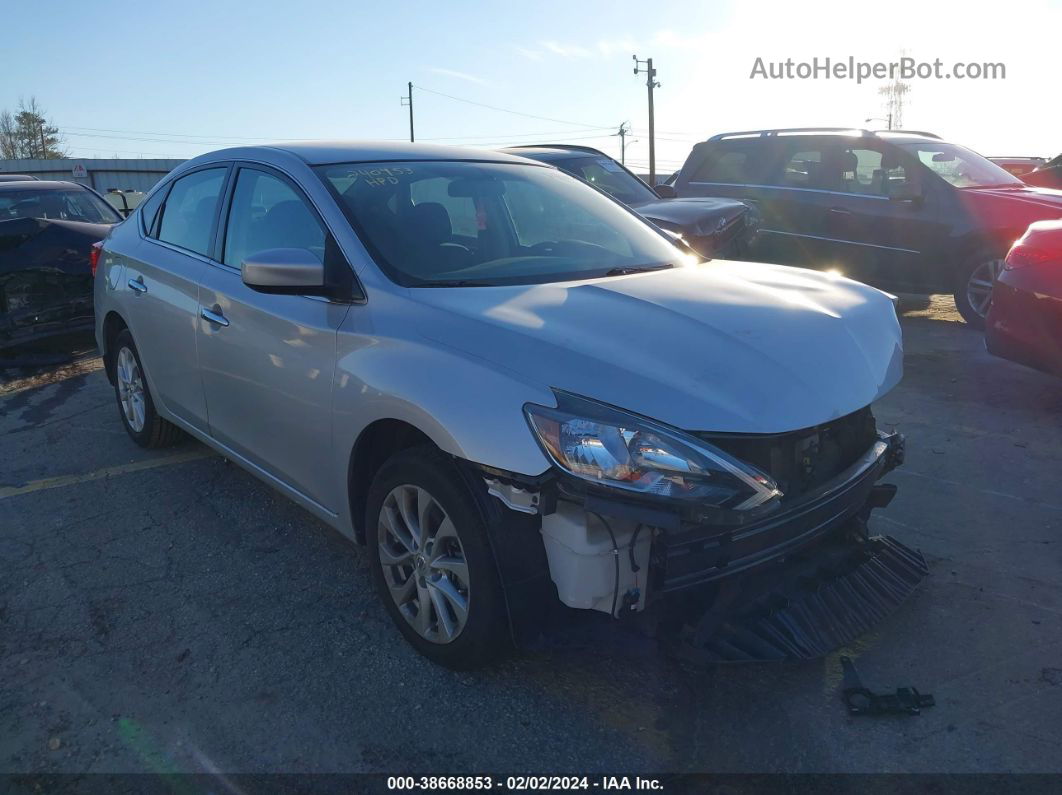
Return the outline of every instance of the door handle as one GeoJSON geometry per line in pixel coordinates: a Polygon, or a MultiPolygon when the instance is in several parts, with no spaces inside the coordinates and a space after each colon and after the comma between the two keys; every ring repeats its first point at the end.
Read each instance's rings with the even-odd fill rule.
{"type": "Polygon", "coordinates": [[[220,311],[216,312],[205,308],[201,308],[201,317],[209,322],[226,328],[230,323],[220,311]]]}
{"type": "Polygon", "coordinates": [[[129,279],[127,283],[128,287],[138,294],[142,294],[148,291],[148,287],[144,284],[142,276],[135,279],[129,279]]]}

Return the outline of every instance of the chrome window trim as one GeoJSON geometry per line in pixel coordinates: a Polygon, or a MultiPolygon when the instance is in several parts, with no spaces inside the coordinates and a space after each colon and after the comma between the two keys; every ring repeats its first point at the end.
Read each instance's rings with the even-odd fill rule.
{"type": "Polygon", "coordinates": [[[705,182],[691,180],[688,184],[749,188],[757,188],[777,190],[807,192],[821,194],[856,197],[882,201],[889,201],[890,197],[881,195],[838,191],[790,186],[785,186],[761,184],[737,183],[705,182]]]}
{"type": "Polygon", "coordinates": [[[760,234],[772,234],[789,236],[808,239],[865,247],[869,247],[918,255],[921,251],[898,247],[886,246],[878,244],[866,243],[852,240],[848,240],[776,230],[765,228],[760,228],[760,234]]]}

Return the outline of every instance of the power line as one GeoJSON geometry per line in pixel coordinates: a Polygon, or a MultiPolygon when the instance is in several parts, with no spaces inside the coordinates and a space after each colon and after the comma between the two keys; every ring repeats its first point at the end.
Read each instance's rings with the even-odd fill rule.
{"type": "MultiPolygon", "coordinates": [[[[546,131],[535,133],[520,133],[507,136],[510,138],[518,138],[533,137],[566,135],[573,132],[580,132],[601,131],[615,129],[610,126],[608,127],[592,127],[578,128],[570,130],[550,131],[546,131]]],[[[490,138],[493,139],[507,137],[505,133],[484,135],[472,136],[455,136],[428,138],[423,138],[420,140],[469,140],[490,138]]]]}
{"type": "Polygon", "coordinates": [[[116,149],[109,147],[96,147],[76,144],[74,145],[69,145],[65,148],[80,150],[97,154],[104,152],[111,152],[117,154],[134,154],[142,156],[147,155],[167,159],[187,159],[186,155],[175,155],[171,153],[149,152],[138,150],[132,150],[116,149]]]}
{"type": "MultiPolygon", "coordinates": [[[[63,128],[65,136],[114,140],[158,142],[181,146],[206,145],[231,146],[240,143],[234,140],[210,140],[205,138],[197,140],[173,140],[144,136],[157,134],[131,135],[109,135],[97,133],[69,132],[74,129],[90,129],[88,128],[63,128]]],[[[519,133],[513,134],[499,133],[469,136],[445,136],[419,139],[425,141],[464,141],[488,139],[494,140],[544,137],[553,136],[564,136],[572,132],[587,132],[612,129],[612,127],[587,127],[568,130],[543,131],[531,133],[519,133]]],[[[304,138],[295,140],[323,141],[335,139],[304,138]]],[[[278,138],[263,138],[258,140],[271,142],[284,139],[278,138]]],[[[115,130],[112,132],[137,132],[129,131],[115,130]]],[[[387,140],[399,141],[404,139],[392,139],[387,140]]]]}
{"type": "MultiPolygon", "coordinates": [[[[225,140],[236,141],[268,141],[299,138],[298,136],[276,137],[253,137],[226,135],[187,134],[130,130],[110,128],[98,128],[75,126],[59,125],[64,132],[68,130],[86,130],[92,132],[106,132],[129,133],[136,135],[163,136],[167,137],[212,139],[211,141],[225,140]]],[[[303,140],[329,140],[327,139],[300,138],[303,140]]]]}
{"type": "MultiPolygon", "coordinates": [[[[497,111],[525,117],[577,126],[590,127],[584,123],[547,117],[521,112],[463,98],[430,89],[417,85],[417,89],[453,100],[497,111]]],[[[614,125],[599,125],[593,127],[596,129],[605,129],[610,128],[614,125]]]]}

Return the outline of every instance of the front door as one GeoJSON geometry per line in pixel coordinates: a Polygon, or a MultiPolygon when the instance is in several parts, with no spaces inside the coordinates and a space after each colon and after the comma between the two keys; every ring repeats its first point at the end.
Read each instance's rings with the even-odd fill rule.
{"type": "Polygon", "coordinates": [[[200,287],[198,329],[199,360],[212,437],[260,469],[334,514],[341,496],[328,491],[334,479],[326,473],[332,459],[331,395],[338,329],[350,306],[311,296],[268,294],[254,291],[242,282],[240,267],[245,258],[260,251],[281,248],[307,249],[323,260],[329,237],[319,218],[297,186],[280,174],[264,168],[241,166],[236,175],[218,261],[204,270],[200,287]]]}
{"type": "Polygon", "coordinates": [[[894,148],[880,142],[866,139],[842,140],[838,142],[833,178],[837,181],[837,191],[830,196],[825,235],[836,241],[840,268],[849,276],[880,287],[902,289],[918,283],[927,251],[932,249],[940,230],[936,221],[938,209],[932,195],[922,194],[921,172],[917,165],[900,156],[894,148]]]}

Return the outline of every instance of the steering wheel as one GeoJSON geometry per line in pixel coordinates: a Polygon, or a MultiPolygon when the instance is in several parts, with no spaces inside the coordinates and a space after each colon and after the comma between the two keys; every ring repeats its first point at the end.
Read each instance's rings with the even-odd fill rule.
{"type": "Polygon", "coordinates": [[[467,246],[461,243],[455,242],[444,242],[440,244],[440,248],[446,248],[458,250],[471,254],[472,250],[467,246]]]}
{"type": "Polygon", "coordinates": [[[531,255],[547,256],[569,256],[592,255],[606,250],[601,246],[583,241],[569,240],[545,241],[529,246],[528,251],[531,255]]]}

